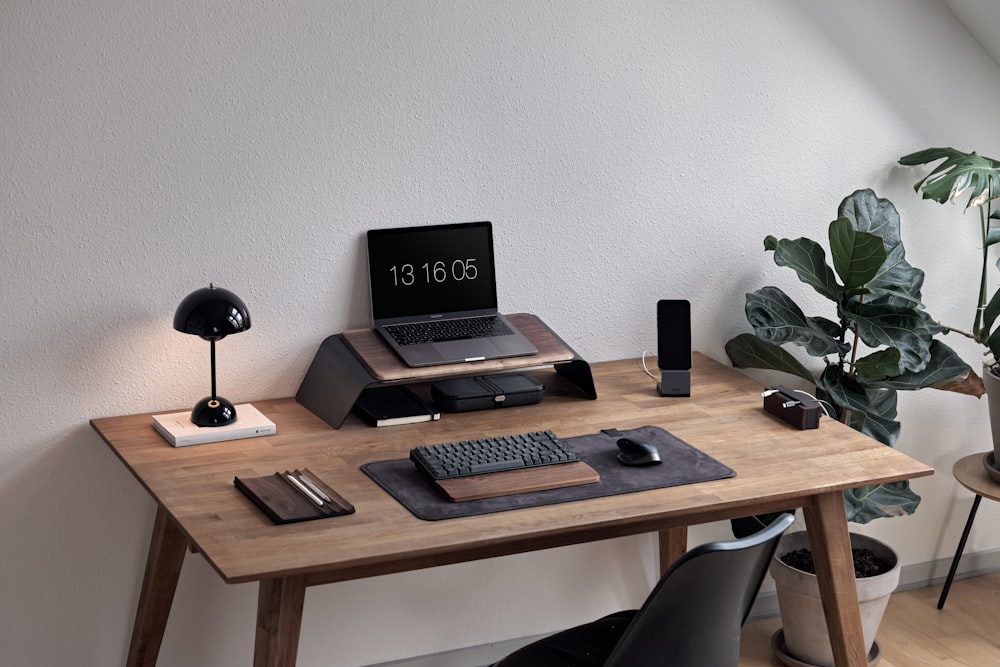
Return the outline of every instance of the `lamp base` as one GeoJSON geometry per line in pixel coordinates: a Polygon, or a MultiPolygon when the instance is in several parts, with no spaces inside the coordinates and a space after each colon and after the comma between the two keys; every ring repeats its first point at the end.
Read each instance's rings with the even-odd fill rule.
{"type": "Polygon", "coordinates": [[[193,407],[191,414],[191,422],[200,427],[208,427],[223,426],[236,421],[236,411],[234,405],[226,399],[215,396],[203,398],[193,407]]]}

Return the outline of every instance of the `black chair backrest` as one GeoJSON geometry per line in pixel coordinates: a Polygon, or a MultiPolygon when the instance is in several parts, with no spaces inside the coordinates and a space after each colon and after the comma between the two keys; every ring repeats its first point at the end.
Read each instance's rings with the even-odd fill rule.
{"type": "Polygon", "coordinates": [[[733,541],[708,543],[688,551],[665,572],[605,663],[603,667],[738,667],[740,632],[759,590],[781,534],[790,526],[794,519],[793,514],[782,514],[766,528],[751,536],[733,541]]]}

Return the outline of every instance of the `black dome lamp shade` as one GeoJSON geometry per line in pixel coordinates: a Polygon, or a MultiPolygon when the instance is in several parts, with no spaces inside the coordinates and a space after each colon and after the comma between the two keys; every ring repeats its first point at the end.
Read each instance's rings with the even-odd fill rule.
{"type": "Polygon", "coordinates": [[[228,335],[243,332],[251,327],[250,315],[244,302],[233,292],[210,285],[209,287],[196,290],[184,298],[175,312],[173,323],[175,329],[184,333],[196,335],[210,342],[211,366],[211,395],[198,402],[192,410],[191,421],[198,426],[223,426],[236,420],[236,410],[232,403],[216,394],[215,342],[228,335]]]}

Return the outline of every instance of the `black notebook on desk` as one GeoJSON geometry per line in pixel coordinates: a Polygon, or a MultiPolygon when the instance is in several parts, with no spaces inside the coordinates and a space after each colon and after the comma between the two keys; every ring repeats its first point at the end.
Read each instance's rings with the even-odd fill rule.
{"type": "Polygon", "coordinates": [[[433,421],[440,419],[441,414],[434,406],[422,399],[404,385],[373,387],[363,390],[354,405],[354,411],[368,424],[379,427],[433,421]]]}

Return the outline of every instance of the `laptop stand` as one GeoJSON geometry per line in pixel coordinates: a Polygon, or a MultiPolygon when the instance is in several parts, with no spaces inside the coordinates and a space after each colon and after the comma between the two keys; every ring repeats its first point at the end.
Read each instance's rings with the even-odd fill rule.
{"type": "Polygon", "coordinates": [[[329,336],[321,344],[296,394],[297,401],[334,428],[340,428],[363,389],[384,385],[426,382],[447,378],[503,372],[550,364],[558,374],[582,391],[586,398],[597,399],[596,390],[589,364],[581,358],[539,318],[530,314],[514,314],[506,316],[538,348],[538,353],[530,356],[488,360],[471,364],[449,364],[431,367],[413,368],[404,365],[373,329],[352,330],[329,336]]]}

